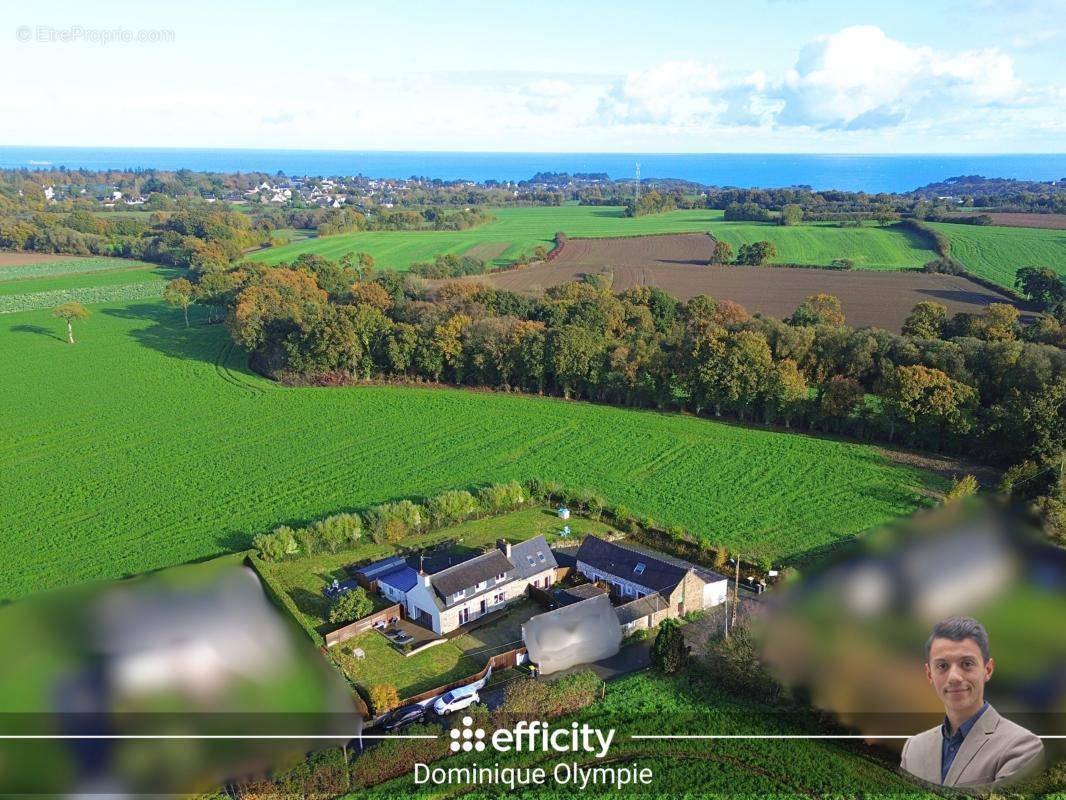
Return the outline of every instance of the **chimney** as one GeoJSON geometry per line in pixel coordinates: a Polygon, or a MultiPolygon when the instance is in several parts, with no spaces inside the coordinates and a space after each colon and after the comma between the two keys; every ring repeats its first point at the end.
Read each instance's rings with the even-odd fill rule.
{"type": "Polygon", "coordinates": [[[421,585],[426,588],[430,588],[430,575],[423,570],[419,571],[419,577],[421,585]]]}
{"type": "Polygon", "coordinates": [[[511,543],[507,540],[503,538],[497,540],[497,547],[509,560],[511,556],[511,543]]]}

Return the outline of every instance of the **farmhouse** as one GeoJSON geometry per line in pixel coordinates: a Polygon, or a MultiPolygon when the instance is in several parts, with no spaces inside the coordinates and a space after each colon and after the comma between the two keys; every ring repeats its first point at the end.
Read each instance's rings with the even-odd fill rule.
{"type": "Polygon", "coordinates": [[[493,550],[431,574],[413,569],[405,563],[374,574],[378,589],[387,597],[404,604],[409,619],[442,635],[490,613],[501,610],[514,600],[525,595],[529,586],[546,589],[554,583],[557,563],[543,536],[538,536],[514,545],[501,538],[493,550]]]}
{"type": "Polygon", "coordinates": [[[728,580],[720,575],[679,562],[667,561],[646,553],[589,535],[585,537],[575,556],[575,569],[591,581],[606,584],[614,598],[623,602],[615,610],[626,632],[638,627],[652,627],[668,617],[678,617],[688,612],[715,606],[725,601],[728,580]]]}

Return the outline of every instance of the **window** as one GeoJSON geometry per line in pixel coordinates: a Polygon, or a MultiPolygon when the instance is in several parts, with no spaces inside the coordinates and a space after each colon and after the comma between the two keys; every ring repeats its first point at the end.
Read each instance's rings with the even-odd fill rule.
{"type": "Polygon", "coordinates": [[[530,566],[535,566],[535,562],[533,557],[531,555],[527,555],[527,559],[530,566]]]}
{"type": "Polygon", "coordinates": [[[499,604],[504,602],[505,596],[503,592],[497,592],[493,598],[493,605],[499,604]]]}
{"type": "Polygon", "coordinates": [[[487,581],[482,581],[477,584],[474,588],[475,592],[483,590],[487,585],[487,581]]]}
{"type": "Polygon", "coordinates": [[[497,583],[500,582],[504,581],[506,578],[506,573],[502,573],[498,575],[497,575],[495,579],[497,583]]]}
{"type": "Polygon", "coordinates": [[[634,567],[633,572],[637,575],[642,575],[646,568],[646,564],[643,562],[638,562],[634,567]]]}
{"type": "Polygon", "coordinates": [[[545,563],[546,560],[545,555],[542,551],[537,551],[537,556],[540,563],[545,563]]]}

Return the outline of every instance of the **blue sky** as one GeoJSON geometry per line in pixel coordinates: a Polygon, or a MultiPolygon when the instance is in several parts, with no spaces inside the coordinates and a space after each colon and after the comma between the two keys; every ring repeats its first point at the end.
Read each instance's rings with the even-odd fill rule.
{"type": "Polygon", "coordinates": [[[43,0],[0,9],[0,77],[5,107],[0,119],[0,144],[435,150],[693,152],[1063,152],[1066,139],[1066,2],[969,0],[875,3],[764,0],[760,2],[568,3],[406,2],[402,4],[223,2],[77,4],[43,0]],[[100,41],[116,28],[135,40],[144,31],[171,41],[100,41]]]}

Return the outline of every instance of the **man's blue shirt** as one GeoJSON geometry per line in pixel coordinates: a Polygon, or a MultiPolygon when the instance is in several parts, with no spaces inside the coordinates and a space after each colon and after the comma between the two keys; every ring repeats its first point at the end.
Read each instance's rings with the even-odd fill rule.
{"type": "Polygon", "coordinates": [[[989,705],[987,700],[978,711],[958,727],[954,734],[949,736],[948,732],[950,724],[946,716],[941,728],[942,734],[941,784],[943,784],[956,756],[960,749],[966,737],[977,721],[989,705]]]}

